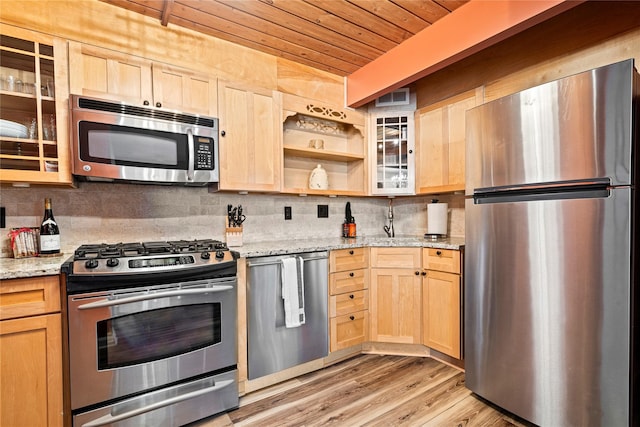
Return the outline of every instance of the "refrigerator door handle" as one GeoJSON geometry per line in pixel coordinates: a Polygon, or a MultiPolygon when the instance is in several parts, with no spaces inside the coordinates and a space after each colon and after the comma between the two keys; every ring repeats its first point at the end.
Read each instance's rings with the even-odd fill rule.
{"type": "Polygon", "coordinates": [[[558,185],[542,186],[541,185],[512,187],[507,189],[501,188],[499,192],[494,189],[477,189],[473,194],[474,204],[480,204],[521,202],[545,200],[561,200],[576,199],[605,198],[610,196],[611,188],[607,179],[597,183],[597,180],[587,182],[575,183],[559,183],[558,185]]]}
{"type": "Polygon", "coordinates": [[[587,189],[612,186],[609,178],[592,178],[594,179],[580,180],[575,180],[556,182],[542,182],[530,184],[511,185],[507,186],[483,187],[475,188],[473,194],[474,196],[479,195],[508,192],[532,192],[551,189],[555,191],[570,191],[573,189],[587,189]]]}

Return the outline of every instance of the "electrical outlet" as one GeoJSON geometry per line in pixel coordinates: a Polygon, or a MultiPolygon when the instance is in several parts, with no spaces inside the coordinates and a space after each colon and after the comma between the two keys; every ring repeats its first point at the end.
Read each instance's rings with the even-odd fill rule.
{"type": "Polygon", "coordinates": [[[320,218],[328,218],[329,216],[329,214],[328,205],[317,205],[317,217],[320,218]]]}
{"type": "Polygon", "coordinates": [[[6,226],[6,212],[5,207],[0,207],[0,228],[5,228],[6,226]]]}
{"type": "Polygon", "coordinates": [[[292,208],[289,206],[285,206],[284,209],[284,219],[287,220],[291,220],[292,218],[292,208]]]}

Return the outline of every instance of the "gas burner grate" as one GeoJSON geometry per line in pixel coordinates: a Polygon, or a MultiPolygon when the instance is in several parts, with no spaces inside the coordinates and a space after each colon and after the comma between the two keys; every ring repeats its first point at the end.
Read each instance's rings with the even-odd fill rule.
{"type": "Polygon", "coordinates": [[[208,239],[194,240],[158,241],[138,243],[140,242],[108,244],[93,244],[81,245],[74,253],[74,260],[102,259],[106,258],[129,257],[144,255],[157,255],[166,254],[189,253],[210,252],[218,250],[228,250],[226,244],[218,240],[208,239]]]}

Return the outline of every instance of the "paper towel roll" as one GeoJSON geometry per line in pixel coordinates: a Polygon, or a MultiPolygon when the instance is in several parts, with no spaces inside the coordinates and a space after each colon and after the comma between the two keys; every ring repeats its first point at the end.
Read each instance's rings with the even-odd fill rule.
{"type": "Polygon", "coordinates": [[[428,216],[427,231],[428,234],[432,234],[447,235],[448,203],[432,203],[427,205],[428,216]]]}

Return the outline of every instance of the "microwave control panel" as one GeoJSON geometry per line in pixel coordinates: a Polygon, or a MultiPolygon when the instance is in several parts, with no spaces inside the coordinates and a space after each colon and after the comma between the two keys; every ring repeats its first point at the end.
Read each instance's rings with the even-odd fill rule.
{"type": "Polygon", "coordinates": [[[214,158],[214,149],[213,151],[214,143],[214,139],[205,137],[195,137],[195,170],[213,170],[214,158]]]}

